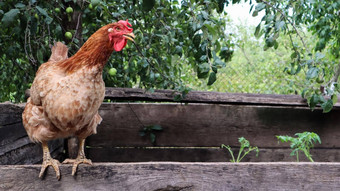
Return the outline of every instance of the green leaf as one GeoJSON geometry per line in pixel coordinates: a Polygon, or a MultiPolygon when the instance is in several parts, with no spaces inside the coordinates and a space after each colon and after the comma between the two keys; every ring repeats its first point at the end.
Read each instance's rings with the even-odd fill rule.
{"type": "MultiPolygon", "coordinates": [[[[47,16],[45,19],[46,24],[51,24],[53,20],[51,17],[47,16]]],[[[78,40],[76,38],[73,40],[78,40]]]]}
{"type": "Polygon", "coordinates": [[[25,8],[26,6],[26,5],[21,3],[17,3],[15,6],[15,7],[20,9],[21,8],[25,8]]]}
{"type": "Polygon", "coordinates": [[[241,143],[241,147],[249,147],[250,146],[250,142],[246,139],[243,137],[241,137],[237,140],[241,143]]]}
{"type": "Polygon", "coordinates": [[[259,12],[263,10],[266,6],[264,3],[258,3],[255,8],[256,9],[254,10],[259,12]]]}
{"type": "Polygon", "coordinates": [[[209,86],[213,84],[216,80],[216,73],[215,72],[211,72],[209,76],[208,82],[207,85],[209,85],[209,86]]]}
{"type": "Polygon", "coordinates": [[[318,52],[315,54],[316,59],[323,59],[325,56],[325,54],[318,52]]]}
{"type": "Polygon", "coordinates": [[[48,13],[42,8],[38,6],[36,6],[36,9],[43,15],[47,17],[49,17],[48,13]]]}
{"type": "Polygon", "coordinates": [[[156,139],[156,135],[154,133],[150,133],[150,139],[153,144],[155,143],[156,139]]]}
{"type": "Polygon", "coordinates": [[[254,17],[258,16],[258,11],[255,10],[252,15],[254,17]]]}
{"type": "Polygon", "coordinates": [[[38,6],[36,6],[36,8],[42,15],[46,17],[45,20],[46,24],[51,24],[53,20],[44,9],[38,6]]]}
{"type": "Polygon", "coordinates": [[[139,136],[143,136],[142,137],[146,135],[146,132],[141,130],[140,132],[139,130],[139,136]]]}
{"type": "Polygon", "coordinates": [[[258,24],[256,28],[255,29],[254,36],[257,38],[261,37],[260,36],[261,24],[262,23],[258,24]]]}
{"type": "Polygon", "coordinates": [[[182,56],[182,52],[183,52],[182,46],[176,46],[175,50],[175,54],[179,55],[181,57],[182,56]]]}
{"type": "Polygon", "coordinates": [[[330,98],[330,100],[328,100],[322,104],[321,103],[322,110],[323,108],[323,113],[328,113],[333,107],[333,102],[330,98]]]}
{"type": "Polygon", "coordinates": [[[37,53],[37,58],[39,62],[40,63],[44,63],[43,58],[43,51],[42,50],[38,50],[37,53]]]}
{"type": "Polygon", "coordinates": [[[222,47],[220,53],[220,57],[226,61],[227,62],[231,60],[232,56],[234,51],[230,49],[227,47],[222,47]]]}
{"type": "Polygon", "coordinates": [[[193,43],[196,48],[198,48],[200,46],[201,40],[201,34],[196,34],[193,39],[193,43]]]}
{"type": "Polygon", "coordinates": [[[151,129],[154,130],[160,131],[164,129],[159,125],[153,125],[151,129]]]}
{"type": "Polygon", "coordinates": [[[306,78],[309,79],[310,79],[314,78],[318,76],[319,69],[315,67],[311,67],[311,69],[310,67],[306,74],[306,78]]]}
{"type": "Polygon", "coordinates": [[[207,78],[209,74],[210,69],[210,65],[208,63],[204,63],[199,65],[198,66],[197,74],[198,78],[207,78]]]}
{"type": "Polygon", "coordinates": [[[178,101],[176,102],[182,101],[182,95],[178,94],[174,96],[174,101],[178,101]]]}
{"type": "Polygon", "coordinates": [[[320,99],[319,100],[319,95],[315,94],[313,94],[309,101],[310,108],[313,110],[318,103],[319,103],[320,99]]]}
{"type": "Polygon", "coordinates": [[[269,47],[273,47],[275,43],[275,39],[274,41],[273,37],[270,37],[265,40],[267,46],[269,47]]]}
{"type": "Polygon", "coordinates": [[[15,19],[15,18],[20,12],[20,10],[18,9],[11,9],[11,10],[5,13],[1,21],[2,21],[2,23],[6,26],[10,25],[15,19]]]}
{"type": "Polygon", "coordinates": [[[333,94],[331,97],[333,104],[334,105],[337,103],[338,99],[336,94],[333,94]]]}
{"type": "Polygon", "coordinates": [[[155,0],[143,0],[142,6],[144,11],[147,12],[151,10],[154,6],[155,4],[155,0]]]}
{"type": "Polygon", "coordinates": [[[276,30],[278,31],[282,29],[284,27],[285,23],[284,21],[279,21],[281,22],[276,22],[275,25],[276,30]]]}
{"type": "Polygon", "coordinates": [[[291,55],[291,57],[290,55],[291,59],[297,58],[297,54],[298,56],[297,52],[294,51],[291,55]]]}
{"type": "Polygon", "coordinates": [[[211,24],[212,23],[208,23],[204,22],[207,23],[203,25],[208,29],[208,30],[211,35],[216,35],[216,31],[217,33],[216,28],[216,27],[211,24]]]}
{"type": "Polygon", "coordinates": [[[277,49],[279,45],[280,44],[276,41],[274,41],[274,49],[277,49]]]}

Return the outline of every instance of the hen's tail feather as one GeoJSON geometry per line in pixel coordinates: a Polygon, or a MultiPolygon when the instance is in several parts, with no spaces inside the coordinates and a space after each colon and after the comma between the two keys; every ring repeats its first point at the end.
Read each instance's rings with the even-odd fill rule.
{"type": "Polygon", "coordinates": [[[49,61],[59,62],[60,61],[64,60],[68,58],[68,50],[67,46],[60,42],[56,42],[54,46],[53,46],[51,50],[52,51],[51,58],[50,56],[49,61]]]}

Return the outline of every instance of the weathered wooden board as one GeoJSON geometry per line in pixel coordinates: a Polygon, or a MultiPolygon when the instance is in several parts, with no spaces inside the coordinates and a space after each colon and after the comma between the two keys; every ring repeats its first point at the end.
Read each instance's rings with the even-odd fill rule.
{"type": "Polygon", "coordinates": [[[22,125],[22,120],[21,116],[25,105],[21,104],[22,105],[12,104],[8,102],[7,102],[5,103],[0,103],[0,147],[22,137],[27,136],[27,134],[25,130],[22,125]]]}
{"type": "MultiPolygon", "coordinates": [[[[0,103],[0,164],[33,164],[41,162],[42,158],[42,149],[39,144],[35,144],[30,141],[24,128],[22,122],[21,116],[24,108],[24,104],[12,104],[8,102],[6,103],[0,103]]],[[[50,148],[52,156],[56,158],[62,158],[64,148],[64,144],[63,140],[54,140],[49,143],[50,148]]]]}
{"type": "MultiPolygon", "coordinates": [[[[160,161],[192,162],[228,162],[231,160],[231,156],[226,149],[214,148],[86,148],[87,153],[86,156],[95,162],[137,162],[160,161]]],[[[296,162],[296,156],[289,156],[292,150],[287,148],[273,148],[275,149],[259,148],[260,151],[257,157],[255,152],[250,153],[242,159],[242,162],[296,162]]],[[[329,162],[340,161],[340,157],[339,150],[335,149],[312,149],[311,152],[313,160],[317,162],[329,162]]],[[[299,154],[299,160],[301,161],[310,162],[301,151],[299,154]]],[[[240,148],[233,148],[234,156],[237,157],[240,148]]]]}
{"type": "Polygon", "coordinates": [[[66,190],[108,190],[119,191],[123,190],[136,191],[166,191],[183,190],[187,191],[228,190],[322,190],[340,190],[340,163],[241,163],[237,164],[233,163],[187,163],[165,162],[152,162],[148,163],[96,163],[92,166],[80,165],[77,173],[75,177],[71,176],[71,165],[61,165],[60,169],[62,176],[60,182],[56,179],[55,174],[52,168],[48,168],[46,176],[44,180],[39,179],[38,176],[40,169],[40,165],[6,166],[0,166],[0,190],[66,190]]]}
{"type": "MultiPolygon", "coordinates": [[[[303,106],[307,107],[306,99],[301,98],[301,96],[297,95],[285,95],[263,94],[237,93],[211,92],[205,91],[191,91],[180,101],[187,103],[203,103],[226,104],[236,104],[259,105],[284,105],[303,106]]],[[[179,93],[173,90],[154,90],[152,93],[144,89],[134,88],[118,88],[106,87],[105,98],[118,101],[141,101],[164,102],[174,102],[174,96],[179,93]]],[[[26,96],[29,97],[31,91],[27,90],[26,92],[26,96]]],[[[340,107],[340,103],[336,103],[334,107],[340,107]]]]}
{"type": "MultiPolygon", "coordinates": [[[[186,96],[181,102],[198,103],[219,103],[230,104],[234,103],[237,104],[276,105],[290,105],[307,106],[306,100],[297,95],[284,95],[262,94],[233,93],[214,92],[202,91],[190,91],[186,96]]],[[[133,88],[116,88],[106,87],[105,98],[109,99],[118,100],[126,100],[149,101],[158,102],[162,101],[173,102],[174,100],[174,95],[179,94],[175,91],[171,90],[156,90],[152,93],[147,91],[143,89],[133,88]]]]}
{"type": "Polygon", "coordinates": [[[320,148],[340,148],[340,143],[339,139],[340,135],[339,126],[340,109],[335,109],[329,113],[323,115],[321,110],[316,110],[312,112],[307,108],[301,107],[260,106],[214,104],[150,104],[104,103],[101,107],[99,113],[104,118],[97,130],[98,134],[90,136],[87,141],[87,146],[98,147],[139,147],[152,146],[149,137],[140,137],[138,132],[143,126],[152,125],[161,125],[164,130],[156,134],[156,146],[169,147],[218,147],[222,144],[233,146],[239,146],[238,138],[243,136],[249,140],[251,145],[266,148],[290,147],[288,144],[279,144],[275,136],[278,135],[293,135],[298,132],[311,131],[318,133],[322,139],[322,144],[316,146],[320,148]]]}
{"type": "MultiPolygon", "coordinates": [[[[8,150],[8,148],[4,147],[6,149],[4,152],[3,148],[0,148],[0,165],[4,165],[25,164],[34,164],[41,163],[43,155],[42,148],[40,144],[36,144],[29,141],[28,137],[26,137],[19,140],[24,144],[17,144],[17,142],[10,144],[11,148],[11,149],[8,150]]],[[[63,151],[64,151],[64,143],[62,139],[57,139],[59,140],[50,141],[49,144],[51,155],[54,158],[61,160],[65,158],[63,151]]]]}

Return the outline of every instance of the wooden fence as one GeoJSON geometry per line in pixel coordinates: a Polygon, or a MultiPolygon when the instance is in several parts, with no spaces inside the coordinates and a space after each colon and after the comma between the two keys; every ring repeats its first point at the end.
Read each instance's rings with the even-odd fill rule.
{"type": "MultiPolygon", "coordinates": [[[[21,123],[21,116],[24,104],[15,105],[8,103],[0,103],[0,165],[1,189],[10,188],[14,190],[25,189],[17,186],[15,177],[23,173],[29,173],[20,181],[29,183],[26,190],[38,190],[43,186],[68,190],[68,186],[74,186],[75,190],[85,188],[103,190],[116,186],[113,190],[124,188],[131,190],[249,190],[256,187],[260,190],[274,186],[269,190],[292,189],[300,190],[309,189],[333,190],[340,185],[340,144],[340,105],[336,104],[331,112],[324,114],[320,108],[311,111],[304,100],[294,95],[275,95],[239,94],[208,92],[191,92],[180,102],[174,102],[173,97],[178,93],[168,90],[157,90],[152,93],[140,89],[106,88],[106,97],[112,103],[103,103],[99,111],[103,119],[97,130],[98,133],[87,138],[86,145],[86,155],[96,164],[92,166],[81,165],[75,179],[70,178],[70,165],[62,165],[61,170],[64,177],[60,183],[55,180],[53,169],[48,169],[47,183],[43,183],[37,178],[40,166],[30,164],[41,163],[42,152],[40,146],[30,142],[21,123]],[[292,135],[305,131],[311,131],[320,135],[322,142],[312,150],[313,159],[318,163],[289,163],[297,160],[290,155],[291,150],[288,144],[278,143],[276,135],[292,135]],[[258,146],[260,150],[258,157],[253,153],[244,158],[243,162],[260,162],[256,163],[233,164],[227,163],[231,158],[227,150],[220,148],[221,144],[230,145],[236,154],[239,148],[238,137],[246,137],[252,146],[258,146]],[[139,131],[149,125],[160,125],[163,130],[155,133],[157,141],[152,145],[149,136],[140,137],[139,131]],[[12,164],[28,164],[24,166],[16,166],[12,164]]],[[[62,139],[49,143],[54,156],[62,160],[66,153],[75,153],[76,148],[62,139]]],[[[300,161],[308,161],[301,152],[300,161]]]]}
{"type": "MultiPolygon", "coordinates": [[[[311,131],[319,133],[323,144],[317,144],[312,153],[314,160],[321,162],[340,162],[340,142],[338,138],[340,134],[340,105],[336,104],[335,108],[330,113],[324,114],[320,108],[311,111],[304,100],[300,96],[288,95],[235,94],[229,93],[205,92],[191,92],[179,103],[174,102],[173,98],[176,92],[168,90],[157,90],[152,93],[139,89],[113,88],[107,88],[105,97],[116,103],[103,103],[99,111],[103,121],[98,128],[98,134],[88,137],[86,151],[89,158],[96,162],[138,162],[151,161],[224,162],[230,160],[230,156],[226,149],[220,149],[221,144],[229,145],[237,152],[239,147],[238,138],[243,136],[250,141],[251,145],[259,147],[260,152],[257,158],[254,152],[243,159],[248,162],[274,162],[293,161],[297,160],[289,155],[291,151],[288,144],[278,143],[276,135],[293,135],[298,132],[311,131]],[[164,130],[156,133],[156,144],[151,143],[149,136],[141,137],[138,132],[144,127],[151,125],[160,125],[164,130]]],[[[40,146],[30,142],[21,123],[21,115],[24,104],[15,105],[3,102],[0,106],[0,164],[29,164],[41,162],[41,151],[40,146]]],[[[64,152],[76,153],[77,148],[66,147],[63,140],[58,140],[51,143],[54,156],[61,158],[65,157],[64,152]]],[[[308,161],[302,155],[302,161],[308,161]]]]}
{"type": "MultiPolygon", "coordinates": [[[[313,158],[317,161],[327,162],[332,161],[340,161],[340,142],[338,138],[340,134],[340,108],[338,104],[330,113],[324,114],[319,107],[312,112],[307,105],[305,101],[298,96],[286,95],[229,94],[225,93],[197,92],[192,92],[180,103],[172,103],[174,91],[158,91],[151,93],[138,89],[114,89],[108,88],[106,92],[106,98],[123,101],[119,103],[104,103],[100,109],[100,114],[103,118],[103,122],[98,128],[98,134],[92,136],[87,139],[87,153],[92,160],[100,162],[116,161],[121,162],[162,161],[221,162],[230,160],[230,154],[224,149],[220,149],[221,144],[230,145],[237,152],[239,146],[238,138],[243,136],[250,141],[251,145],[260,147],[260,152],[258,157],[253,153],[246,157],[244,161],[259,162],[295,161],[296,159],[290,156],[291,151],[288,144],[277,143],[276,135],[293,135],[298,132],[311,131],[318,133],[322,140],[322,144],[315,147],[312,151],[313,158]],[[140,137],[138,132],[145,126],[159,125],[163,128],[163,132],[156,132],[156,145],[151,144],[149,137],[140,137]],[[126,103],[127,100],[142,101],[154,101],[151,103],[126,103]],[[169,103],[154,103],[154,102],[166,101],[169,103]]],[[[307,161],[303,155],[302,160],[307,161]]]]}

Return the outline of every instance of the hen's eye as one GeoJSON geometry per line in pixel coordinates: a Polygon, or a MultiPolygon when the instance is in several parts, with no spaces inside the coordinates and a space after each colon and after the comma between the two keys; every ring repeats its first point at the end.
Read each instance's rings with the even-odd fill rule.
{"type": "Polygon", "coordinates": [[[122,30],[118,27],[116,27],[115,29],[116,31],[120,31],[122,30]]]}

